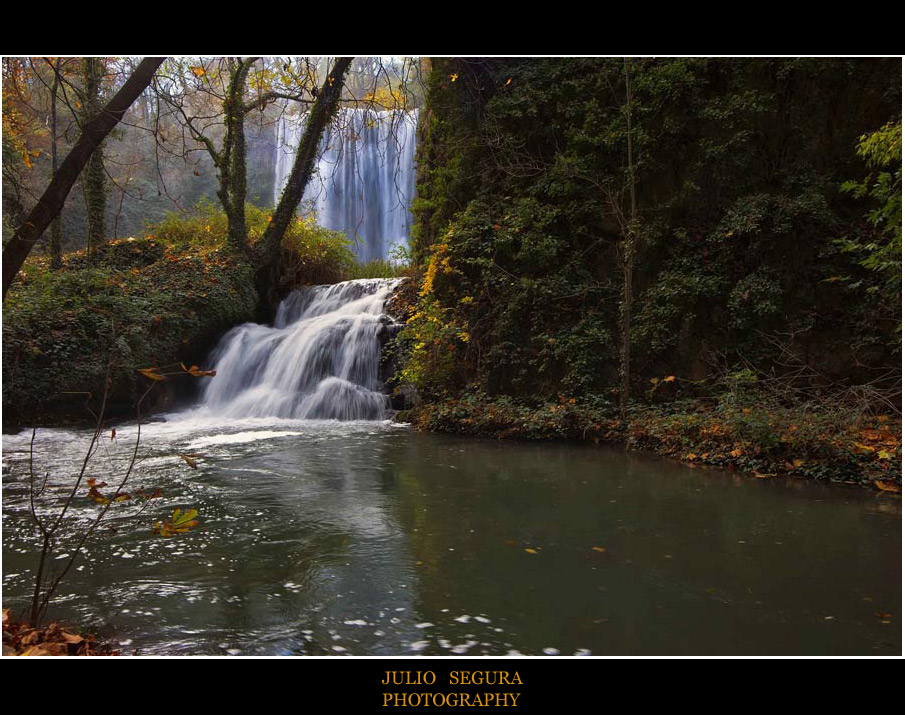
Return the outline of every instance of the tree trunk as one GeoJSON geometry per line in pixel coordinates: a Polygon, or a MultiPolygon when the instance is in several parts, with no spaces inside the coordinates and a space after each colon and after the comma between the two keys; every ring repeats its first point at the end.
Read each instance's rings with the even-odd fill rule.
{"type": "Polygon", "coordinates": [[[321,138],[325,129],[338,109],[345,76],[353,58],[341,57],[336,60],[308,116],[305,130],[297,150],[292,169],[269,224],[262,239],[256,281],[259,294],[266,306],[275,303],[281,244],[284,235],[302,198],[313,171],[321,138]]]}
{"type": "MultiPolygon", "coordinates": [[[[57,58],[54,68],[54,80],[51,92],[51,143],[52,165],[52,175],[55,176],[59,168],[58,153],[57,104],[57,99],[60,83],[59,66],[60,58],[57,58]]],[[[50,266],[52,270],[57,270],[62,267],[62,227],[61,216],[57,215],[54,219],[51,227],[50,246],[51,261],[50,266]]]]}
{"type": "Polygon", "coordinates": [[[17,230],[3,251],[2,261],[3,299],[35,243],[60,211],[72,187],[97,147],[122,118],[130,106],[151,82],[155,72],[166,58],[144,58],[123,86],[106,106],[98,117],[82,127],[82,134],[64,161],[26,220],[17,230]]]}
{"type": "MultiPolygon", "coordinates": [[[[85,200],[88,229],[87,238],[87,246],[89,253],[104,241],[106,232],[105,221],[107,190],[106,192],[106,175],[103,156],[103,144],[99,143],[89,160],[82,179],[85,200]]],[[[100,100],[103,71],[101,59],[84,57],[83,77],[84,85],[83,108],[83,124],[87,124],[97,118],[102,110],[100,100]]]]}
{"type": "Polygon", "coordinates": [[[245,216],[246,186],[246,153],[244,122],[245,116],[243,102],[246,79],[250,70],[257,58],[240,59],[229,59],[231,73],[227,96],[223,103],[226,130],[219,168],[220,187],[218,194],[227,216],[228,228],[228,245],[238,253],[248,253],[246,217],[245,216]]]}

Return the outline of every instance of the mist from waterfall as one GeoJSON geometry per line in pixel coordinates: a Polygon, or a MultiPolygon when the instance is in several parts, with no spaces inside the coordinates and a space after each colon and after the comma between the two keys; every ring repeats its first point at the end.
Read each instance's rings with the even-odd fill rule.
{"type": "Polygon", "coordinates": [[[390,399],[383,393],[380,375],[381,333],[394,321],[384,314],[384,305],[400,279],[362,279],[331,285],[310,287],[295,291],[280,304],[273,327],[248,323],[235,328],[224,336],[213,355],[217,376],[206,385],[202,401],[204,408],[212,414],[226,418],[272,417],[298,419],[374,420],[386,418],[390,399]]]}
{"type": "MultiPolygon", "coordinates": [[[[321,226],[345,233],[355,244],[354,251],[361,262],[390,257],[395,246],[406,245],[412,223],[409,209],[415,188],[414,153],[418,111],[342,108],[321,141],[318,163],[303,198],[303,206],[312,207],[321,226]]],[[[307,114],[296,118],[283,116],[277,125],[277,155],[275,167],[274,204],[278,200],[292,167],[295,151],[304,128],[307,114]]]]}

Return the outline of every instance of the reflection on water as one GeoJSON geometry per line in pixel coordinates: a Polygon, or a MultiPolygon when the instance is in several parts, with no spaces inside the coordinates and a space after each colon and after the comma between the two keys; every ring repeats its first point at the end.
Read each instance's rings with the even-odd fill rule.
{"type": "MultiPolygon", "coordinates": [[[[581,445],[511,443],[419,434],[389,423],[246,420],[224,424],[199,410],[142,428],[141,461],[133,486],[162,487],[165,497],[151,512],[94,541],[64,582],[53,614],[62,620],[93,623],[131,652],[174,654],[595,654],[897,654],[901,652],[901,506],[897,498],[855,490],[776,480],[753,480],[720,471],[689,468],[648,457],[581,445]],[[201,528],[170,540],[149,535],[150,524],[175,507],[199,508],[201,528]],[[194,471],[178,453],[202,454],[194,471]]],[[[4,437],[4,608],[25,609],[36,542],[28,520],[26,480],[29,434],[4,437]]],[[[38,473],[73,474],[89,437],[84,433],[43,429],[35,440],[38,473]]],[[[121,425],[88,471],[104,478],[122,473],[136,430],[121,425]]],[[[95,505],[83,498],[74,517],[88,519],[95,505]]]]}

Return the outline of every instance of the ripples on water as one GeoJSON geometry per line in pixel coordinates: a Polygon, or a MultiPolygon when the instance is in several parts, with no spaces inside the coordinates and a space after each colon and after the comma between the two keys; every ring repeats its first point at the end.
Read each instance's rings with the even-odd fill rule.
{"type": "MultiPolygon", "coordinates": [[[[859,491],[807,484],[751,480],[716,471],[697,470],[600,447],[509,443],[418,434],[394,423],[248,419],[223,422],[200,409],[142,427],[141,460],[130,487],[161,488],[165,496],[137,521],[122,523],[115,534],[97,535],[64,582],[53,612],[60,618],[90,624],[139,653],[204,654],[733,654],[877,654],[900,652],[901,512],[898,500],[859,491]],[[151,523],[177,508],[197,507],[201,526],[189,534],[167,539],[150,535],[151,523]],[[178,454],[201,454],[192,470],[178,454]],[[873,614],[878,611],[894,614],[888,626],[873,614]]],[[[4,606],[25,607],[36,544],[27,516],[26,471],[30,433],[4,437],[4,606]]],[[[35,448],[37,473],[74,474],[90,433],[38,429],[35,448]]],[[[114,442],[107,435],[89,473],[113,483],[128,462],[136,427],[120,425],[114,442]]],[[[94,503],[79,498],[72,519],[83,524],[96,512],[94,503]]]]}

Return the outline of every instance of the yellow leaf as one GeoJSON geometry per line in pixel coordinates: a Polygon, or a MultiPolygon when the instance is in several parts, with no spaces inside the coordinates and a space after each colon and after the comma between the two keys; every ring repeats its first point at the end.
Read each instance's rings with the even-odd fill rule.
{"type": "Polygon", "coordinates": [[[537,554],[538,552],[534,549],[530,548],[526,548],[525,551],[526,552],[532,554],[537,554]]]}
{"type": "Polygon", "coordinates": [[[204,76],[206,72],[204,68],[199,66],[189,68],[196,77],[200,77],[204,76]]]}
{"type": "Polygon", "coordinates": [[[902,489],[892,481],[875,480],[874,483],[879,490],[891,492],[900,493],[902,489]]]}
{"type": "Polygon", "coordinates": [[[150,379],[159,381],[165,379],[165,376],[160,373],[158,368],[154,367],[149,368],[141,369],[136,370],[150,379]]]}
{"type": "Polygon", "coordinates": [[[664,378],[664,382],[674,382],[676,378],[674,378],[676,377],[671,375],[664,378]]]}
{"type": "Polygon", "coordinates": [[[890,460],[894,458],[894,454],[889,452],[885,450],[881,450],[877,452],[877,457],[882,460],[890,460]]]}
{"type": "Polygon", "coordinates": [[[601,553],[605,553],[606,551],[605,547],[595,546],[591,548],[593,549],[591,550],[601,553]]]}

